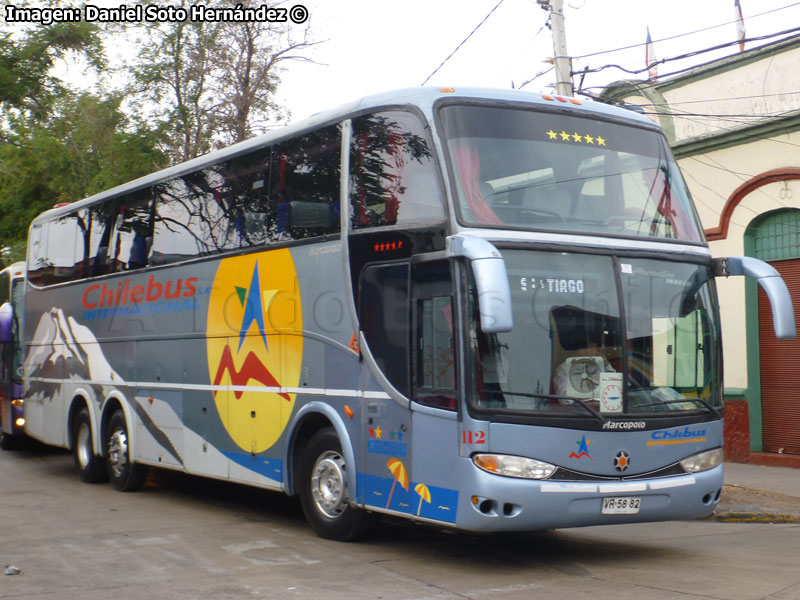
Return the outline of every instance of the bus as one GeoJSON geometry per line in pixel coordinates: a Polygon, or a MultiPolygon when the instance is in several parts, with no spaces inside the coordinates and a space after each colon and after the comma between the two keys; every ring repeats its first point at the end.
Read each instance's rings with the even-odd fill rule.
{"type": "Polygon", "coordinates": [[[641,114],[596,102],[517,91],[421,88],[378,94],[37,216],[29,228],[24,376],[26,432],[44,443],[71,449],[80,477],[88,483],[108,479],[121,492],[141,488],[149,466],[257,486],[297,496],[310,526],[322,537],[347,541],[368,534],[376,518],[388,515],[470,531],[511,531],[694,518],[713,512],[723,485],[722,360],[715,276],[747,275],[757,278],[771,299],[777,336],[795,335],[790,298],[781,278],[766,264],[748,257],[712,258],[684,181],[659,128],[641,114]]]}
{"type": "Polygon", "coordinates": [[[22,337],[21,339],[25,285],[25,262],[16,262],[0,271],[0,448],[7,450],[14,448],[19,440],[24,438],[23,391],[22,370],[22,337]]]}

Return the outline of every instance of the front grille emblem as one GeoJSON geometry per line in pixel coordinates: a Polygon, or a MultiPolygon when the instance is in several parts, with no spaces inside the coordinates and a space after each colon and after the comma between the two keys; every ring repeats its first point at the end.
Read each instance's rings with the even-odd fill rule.
{"type": "Polygon", "coordinates": [[[614,460],[614,468],[619,472],[623,472],[627,470],[630,464],[630,456],[626,451],[622,450],[615,455],[614,460]]]}

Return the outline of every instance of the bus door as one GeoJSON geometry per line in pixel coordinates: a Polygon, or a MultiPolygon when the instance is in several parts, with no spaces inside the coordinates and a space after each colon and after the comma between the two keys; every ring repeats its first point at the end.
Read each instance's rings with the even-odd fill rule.
{"type": "Polygon", "coordinates": [[[409,263],[405,260],[386,263],[376,263],[365,266],[360,277],[358,295],[359,324],[370,355],[378,369],[367,369],[361,385],[365,391],[362,400],[362,446],[358,468],[361,473],[359,494],[366,505],[386,510],[410,513],[409,484],[412,470],[411,419],[408,400],[410,385],[410,358],[409,263]],[[380,388],[389,393],[376,392],[380,388]]]}
{"type": "Polygon", "coordinates": [[[448,522],[455,522],[458,497],[455,471],[442,465],[452,464],[458,455],[459,448],[456,338],[457,334],[456,304],[450,262],[445,259],[415,263],[412,267],[411,337],[412,343],[411,364],[412,433],[410,437],[414,455],[409,486],[409,501],[411,514],[418,517],[448,522]]]}

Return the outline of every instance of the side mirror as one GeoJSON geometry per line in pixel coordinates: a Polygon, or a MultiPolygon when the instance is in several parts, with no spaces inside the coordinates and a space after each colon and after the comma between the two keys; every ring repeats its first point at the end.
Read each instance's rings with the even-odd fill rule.
{"type": "Polygon", "coordinates": [[[793,339],[796,335],[794,312],[790,293],[779,273],[772,267],[763,261],[752,257],[729,257],[716,260],[718,275],[731,276],[745,276],[755,278],[769,299],[773,316],[773,328],[778,339],[793,339]]]}
{"type": "Polygon", "coordinates": [[[455,234],[447,238],[447,256],[452,257],[462,257],[469,260],[475,279],[477,289],[481,326],[483,333],[495,333],[513,330],[513,320],[511,294],[504,261],[499,251],[485,239],[466,234],[455,234]]]}
{"type": "Polygon", "coordinates": [[[12,333],[13,309],[10,303],[6,302],[0,308],[0,343],[8,343],[12,341],[12,333]]]}

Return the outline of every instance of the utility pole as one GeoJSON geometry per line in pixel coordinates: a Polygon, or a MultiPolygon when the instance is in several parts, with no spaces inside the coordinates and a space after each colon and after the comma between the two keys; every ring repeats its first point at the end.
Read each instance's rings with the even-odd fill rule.
{"type": "Polygon", "coordinates": [[[550,17],[553,40],[554,52],[554,62],[556,77],[556,94],[564,96],[573,96],[574,92],[571,76],[571,59],[567,53],[563,6],[563,0],[550,0],[550,17]]]}

